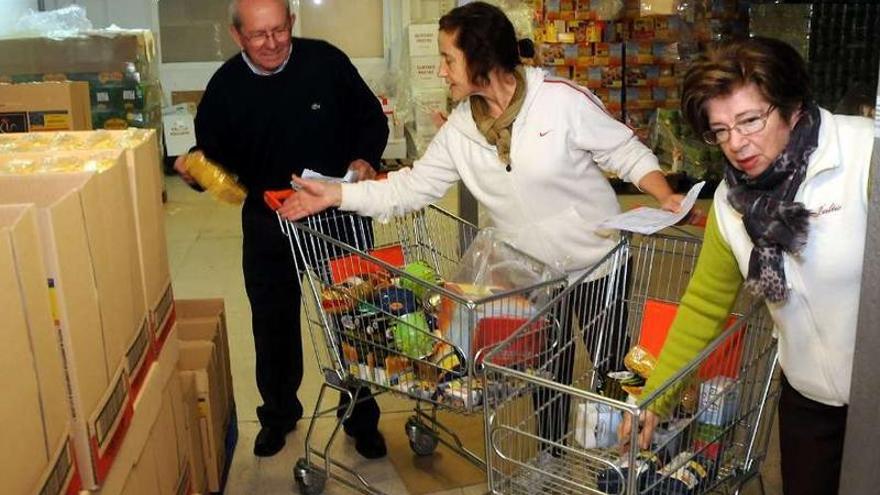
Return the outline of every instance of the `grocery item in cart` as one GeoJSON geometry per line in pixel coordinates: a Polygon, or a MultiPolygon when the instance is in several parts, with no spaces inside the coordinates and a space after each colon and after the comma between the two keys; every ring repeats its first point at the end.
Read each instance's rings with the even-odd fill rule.
{"type": "Polygon", "coordinates": [[[339,283],[322,288],[322,298],[321,302],[322,308],[330,314],[337,314],[350,311],[363,302],[372,300],[376,291],[391,286],[390,275],[386,272],[370,272],[351,276],[339,283]]]}
{"type": "Polygon", "coordinates": [[[606,404],[591,402],[578,404],[575,432],[575,439],[583,448],[606,448],[618,444],[617,430],[622,418],[621,412],[612,408],[606,404]]]}
{"type": "Polygon", "coordinates": [[[414,293],[417,298],[422,302],[428,289],[412,279],[417,279],[425,282],[435,287],[441,284],[441,279],[435,270],[425,261],[420,260],[406,264],[402,270],[413,278],[401,278],[400,283],[401,287],[414,293]]]}
{"type": "MultiPolygon", "coordinates": [[[[509,318],[518,319],[523,323],[536,313],[536,309],[532,302],[521,295],[513,295],[477,305],[470,313],[461,310],[461,305],[450,298],[446,297],[442,298],[438,319],[439,330],[444,339],[452,343],[464,353],[465,359],[470,359],[475,351],[472,318],[476,321],[477,328],[483,319],[500,319],[509,318]]],[[[446,282],[445,288],[467,299],[478,300],[499,292],[504,292],[501,288],[450,282],[446,282]]],[[[490,345],[496,343],[488,341],[484,338],[481,344],[490,345]]],[[[481,324],[485,327],[492,327],[492,323],[488,322],[481,324]]],[[[499,338],[507,335],[499,334],[499,338]]]]}
{"type": "Polygon", "coordinates": [[[482,403],[482,389],[469,386],[463,379],[456,379],[451,381],[440,384],[438,387],[439,396],[441,401],[450,405],[455,408],[463,408],[478,405],[482,403]]]}
{"type": "Polygon", "coordinates": [[[656,357],[643,347],[639,345],[634,345],[626,355],[624,359],[624,365],[631,371],[645,379],[649,378],[655,366],[657,361],[656,357]]]}
{"type": "Polygon", "coordinates": [[[654,480],[649,479],[646,484],[649,486],[659,480],[658,486],[646,492],[651,495],[688,495],[699,493],[701,487],[705,487],[714,477],[715,471],[715,463],[705,457],[685,451],[680,453],[656,473],[654,480]]]}
{"type": "Polygon", "coordinates": [[[736,415],[739,399],[739,391],[738,382],[726,376],[717,376],[700,384],[699,408],[700,412],[697,418],[699,422],[717,426],[723,426],[729,423],[736,415]]]}
{"type": "Polygon", "coordinates": [[[228,172],[218,164],[210,160],[200,151],[194,151],[187,155],[185,161],[186,172],[204,189],[216,199],[223,202],[237,205],[242,203],[247,193],[246,189],[228,172]]]}
{"type": "Polygon", "coordinates": [[[417,303],[416,295],[411,291],[401,287],[391,286],[377,292],[374,298],[374,303],[382,312],[397,316],[414,313],[418,310],[419,306],[417,303]]]}
{"type": "Polygon", "coordinates": [[[607,494],[612,495],[620,494],[625,491],[627,480],[633,470],[638,479],[637,486],[640,491],[644,489],[649,481],[653,479],[655,474],[662,465],[662,461],[657,455],[650,451],[642,451],[637,454],[634,470],[629,467],[629,458],[625,457],[616,462],[617,468],[608,468],[598,473],[597,478],[597,485],[598,489],[607,494]]]}
{"type": "Polygon", "coordinates": [[[407,356],[415,358],[421,358],[430,354],[433,350],[434,342],[431,332],[424,314],[420,311],[400,315],[397,320],[391,331],[393,335],[395,347],[407,356]]]}

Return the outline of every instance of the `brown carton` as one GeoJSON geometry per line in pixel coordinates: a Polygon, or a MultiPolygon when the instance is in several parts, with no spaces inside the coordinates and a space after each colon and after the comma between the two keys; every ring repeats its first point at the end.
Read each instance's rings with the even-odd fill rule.
{"type": "Polygon", "coordinates": [[[226,428],[224,415],[221,410],[219,394],[222,384],[216,351],[213,344],[206,342],[181,342],[178,368],[186,380],[188,375],[194,379],[199,405],[199,427],[203,444],[208,487],[211,492],[221,491],[223,472],[226,461],[225,442],[226,428]]]}
{"type": "MultiPolygon", "coordinates": [[[[0,402],[0,421],[15,428],[3,428],[0,439],[5,448],[0,449],[0,479],[4,479],[4,489],[14,493],[37,493],[50,476],[58,447],[67,443],[70,416],[61,353],[51,317],[44,267],[40,256],[35,207],[26,205],[0,206],[0,312],[3,316],[3,344],[0,348],[0,387],[10,400],[0,402]]],[[[69,484],[70,478],[65,475],[64,484],[69,484]]]]}
{"type": "Polygon", "coordinates": [[[86,130],[92,129],[89,97],[88,82],[46,82],[45,83],[7,84],[0,84],[0,133],[19,133],[43,131],[86,130]]]}
{"type": "MultiPolygon", "coordinates": [[[[179,349],[177,345],[176,330],[172,329],[168,345],[163,347],[156,360],[150,367],[139,396],[134,400],[133,413],[127,433],[118,451],[111,470],[104,480],[100,488],[100,493],[109,495],[124,493],[123,487],[131,481],[131,475],[153,435],[155,425],[165,404],[165,392],[171,385],[171,379],[177,376],[176,366],[179,356],[179,349]]],[[[153,482],[158,486],[158,471],[152,471],[153,482]]],[[[154,470],[157,468],[154,458],[152,462],[154,470]]],[[[159,493],[154,490],[150,494],[159,493]]]]}
{"type": "Polygon", "coordinates": [[[131,129],[124,131],[69,132],[35,135],[0,135],[0,149],[17,153],[20,158],[50,156],[60,160],[67,156],[94,157],[106,156],[109,150],[122,150],[127,165],[136,230],[139,262],[146,307],[149,312],[153,336],[162,342],[173,324],[170,281],[162,196],[163,181],[159,158],[157,136],[154,130],[131,129]]]}
{"type": "Polygon", "coordinates": [[[49,291],[63,346],[74,421],[73,430],[80,473],[86,488],[96,488],[109,469],[128,424],[131,412],[125,354],[142,323],[136,308],[143,300],[132,283],[130,259],[133,237],[125,234],[131,223],[129,201],[118,193],[127,189],[126,167],[117,166],[103,173],[53,174],[26,176],[0,176],[0,204],[31,202],[37,206],[43,258],[47,271],[49,291]]]}

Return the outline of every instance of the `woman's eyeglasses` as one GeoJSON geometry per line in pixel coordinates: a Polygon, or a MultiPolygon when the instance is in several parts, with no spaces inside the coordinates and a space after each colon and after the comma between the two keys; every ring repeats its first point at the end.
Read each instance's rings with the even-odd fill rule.
{"type": "Polygon", "coordinates": [[[713,145],[719,145],[726,142],[730,139],[732,130],[736,131],[742,136],[747,136],[759,132],[765,128],[769,116],[776,107],[771,105],[764,113],[746,116],[735,122],[733,128],[726,126],[706,131],[702,135],[703,140],[707,143],[713,145]]]}

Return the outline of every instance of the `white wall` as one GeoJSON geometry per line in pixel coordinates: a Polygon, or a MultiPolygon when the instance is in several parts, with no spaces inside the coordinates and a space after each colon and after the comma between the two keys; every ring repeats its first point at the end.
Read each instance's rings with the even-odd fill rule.
{"type": "Polygon", "coordinates": [[[27,13],[29,9],[38,10],[38,0],[0,0],[0,12],[4,13],[0,17],[0,36],[4,35],[12,30],[18,20],[23,14],[27,13]]]}
{"type": "MultiPolygon", "coordinates": [[[[404,27],[413,19],[419,19],[430,13],[436,14],[436,4],[441,3],[450,4],[455,2],[439,0],[383,0],[384,20],[384,57],[378,57],[355,59],[354,63],[364,78],[380,91],[389,68],[397,67],[400,54],[399,44],[403,41],[404,27]]],[[[112,23],[124,28],[138,28],[151,29],[160,37],[157,2],[168,1],[172,2],[178,0],[44,0],[46,11],[74,4],[82,5],[86,10],[88,17],[96,28],[106,27],[112,23]]],[[[161,75],[166,97],[171,91],[202,89],[209,78],[220,64],[209,62],[204,63],[162,64],[161,75]]],[[[27,3],[36,4],[37,0],[28,0],[27,3]]],[[[8,0],[0,0],[1,4],[8,0]]]]}

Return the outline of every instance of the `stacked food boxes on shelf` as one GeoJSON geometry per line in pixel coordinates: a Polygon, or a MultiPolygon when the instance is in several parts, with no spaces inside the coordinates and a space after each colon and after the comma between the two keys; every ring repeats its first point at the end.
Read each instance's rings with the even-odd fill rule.
{"type": "Polygon", "coordinates": [[[735,0],[698,0],[686,3],[677,3],[666,0],[628,0],[621,2],[602,0],[536,0],[534,4],[535,39],[538,44],[538,59],[551,74],[572,79],[579,84],[592,90],[603,102],[612,115],[625,122],[644,140],[648,139],[651,121],[657,109],[674,109],[680,105],[679,86],[688,61],[702,44],[742,32],[745,25],[740,3],[735,0]]]}
{"type": "Polygon", "coordinates": [[[157,138],[154,130],[131,129],[124,131],[52,132],[0,134],[0,303],[10,328],[2,362],[11,367],[2,386],[16,397],[0,406],[0,418],[18,427],[5,429],[0,439],[12,447],[1,463],[9,493],[77,493],[81,488],[108,494],[128,493],[163,494],[208,492],[193,466],[204,456],[192,446],[193,431],[200,437],[196,388],[177,372],[180,349],[165,237],[157,138]]]}
{"type": "MultiPolygon", "coordinates": [[[[149,30],[104,29],[79,32],[68,36],[9,38],[0,40],[0,82],[15,84],[80,81],[88,84],[88,99],[91,109],[90,128],[119,130],[131,127],[161,129],[161,93],[155,42],[149,30]]],[[[83,129],[83,127],[56,127],[48,126],[45,130],[83,129]]]]}

